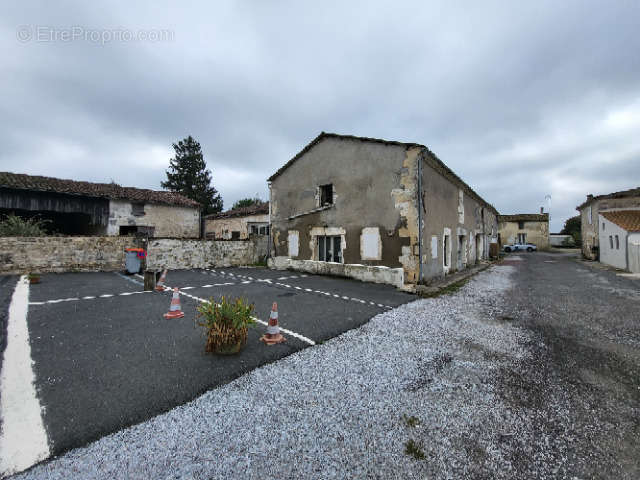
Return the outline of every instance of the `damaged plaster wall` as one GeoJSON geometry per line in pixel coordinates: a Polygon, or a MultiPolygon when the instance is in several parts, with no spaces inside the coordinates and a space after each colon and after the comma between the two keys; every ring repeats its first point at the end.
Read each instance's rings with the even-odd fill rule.
{"type": "Polygon", "coordinates": [[[119,226],[137,226],[154,227],[154,237],[192,238],[198,238],[200,234],[200,211],[196,208],[148,203],[144,203],[144,215],[133,215],[133,202],[126,200],[115,200],[111,199],[109,207],[109,217],[107,231],[107,235],[119,235],[119,226]]]}
{"type": "Polygon", "coordinates": [[[495,210],[477,198],[465,187],[452,178],[430,156],[430,152],[424,152],[424,159],[422,167],[422,192],[423,204],[422,208],[423,230],[422,240],[423,244],[422,254],[423,282],[427,283],[474,264],[488,255],[490,241],[495,241],[497,234],[497,218],[495,210]],[[444,234],[449,234],[449,244],[448,263],[444,258],[444,234]],[[438,248],[429,247],[429,242],[434,243],[433,237],[438,248]],[[462,236],[463,242],[459,242],[462,236]]]}
{"type": "Polygon", "coordinates": [[[418,147],[407,149],[403,165],[399,188],[393,189],[391,193],[395,208],[400,212],[401,226],[398,231],[399,237],[408,239],[407,245],[403,245],[399,259],[404,270],[406,283],[417,283],[419,274],[418,243],[418,220],[417,197],[418,186],[417,177],[419,156],[422,150],[418,147]]]}
{"type": "Polygon", "coordinates": [[[404,165],[407,155],[406,146],[328,137],[316,144],[272,181],[270,186],[272,241],[271,256],[288,256],[288,230],[299,231],[299,249],[297,260],[317,260],[317,235],[340,235],[343,263],[348,264],[381,265],[401,268],[402,247],[409,245],[410,237],[399,237],[399,230],[406,226],[390,192],[403,189],[401,178],[408,176],[407,169],[404,165]],[[361,254],[361,237],[364,228],[379,229],[381,258],[363,260],[361,254]],[[333,184],[333,205],[318,207],[319,186],[333,184]]]}

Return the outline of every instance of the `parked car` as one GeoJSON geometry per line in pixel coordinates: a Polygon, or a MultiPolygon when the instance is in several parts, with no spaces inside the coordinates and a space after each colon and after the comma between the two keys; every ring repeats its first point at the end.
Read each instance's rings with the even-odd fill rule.
{"type": "Polygon", "coordinates": [[[531,252],[537,250],[537,246],[534,244],[527,243],[523,244],[515,243],[517,244],[505,245],[504,247],[504,251],[507,252],[518,251],[522,251],[526,250],[527,252],[531,252]]]}

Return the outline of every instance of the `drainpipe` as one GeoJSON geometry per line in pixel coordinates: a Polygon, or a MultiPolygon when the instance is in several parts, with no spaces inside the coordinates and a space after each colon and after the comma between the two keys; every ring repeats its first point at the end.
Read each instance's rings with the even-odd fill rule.
{"type": "Polygon", "coordinates": [[[422,213],[423,207],[422,203],[423,199],[422,190],[422,168],[423,152],[417,157],[418,163],[418,177],[417,181],[418,191],[418,234],[419,266],[419,278],[418,283],[422,282],[423,278],[422,249],[422,236],[423,232],[422,223],[422,213]]]}
{"type": "Polygon", "coordinates": [[[271,212],[272,200],[272,195],[271,182],[266,182],[268,183],[269,195],[269,227],[268,240],[267,261],[270,257],[271,259],[272,236],[271,212]]]}

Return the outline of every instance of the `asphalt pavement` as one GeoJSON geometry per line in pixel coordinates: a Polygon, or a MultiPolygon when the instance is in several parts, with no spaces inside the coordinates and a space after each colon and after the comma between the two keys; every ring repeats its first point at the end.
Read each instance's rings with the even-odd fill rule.
{"type": "Polygon", "coordinates": [[[42,275],[42,283],[30,286],[28,324],[38,392],[52,455],[56,455],[186,403],[208,390],[225,383],[261,365],[272,362],[309,346],[307,342],[289,334],[285,343],[268,347],[258,340],[266,328],[259,324],[250,329],[247,348],[238,356],[214,356],[204,352],[205,339],[203,330],[195,325],[198,298],[219,300],[222,296],[242,297],[255,304],[256,317],[267,321],[273,301],[278,302],[280,326],[316,342],[321,342],[361,325],[376,315],[415,298],[389,286],[365,284],[357,281],[259,269],[231,268],[210,271],[200,270],[169,271],[166,285],[184,289],[181,300],[185,318],[167,321],[163,316],[168,309],[172,293],[142,292],[142,278],[112,273],[71,273],[42,275]]]}

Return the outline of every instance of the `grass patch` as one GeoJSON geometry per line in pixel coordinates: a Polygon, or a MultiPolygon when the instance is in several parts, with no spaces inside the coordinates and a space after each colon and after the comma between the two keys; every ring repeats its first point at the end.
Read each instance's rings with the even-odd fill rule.
{"type": "Polygon", "coordinates": [[[407,426],[412,428],[420,424],[420,420],[417,417],[413,416],[408,416],[405,414],[403,414],[403,420],[407,426]]]}
{"type": "Polygon", "coordinates": [[[416,443],[414,440],[410,439],[405,444],[405,454],[409,455],[417,460],[421,460],[425,459],[425,455],[422,449],[420,444],[416,443]]]}

